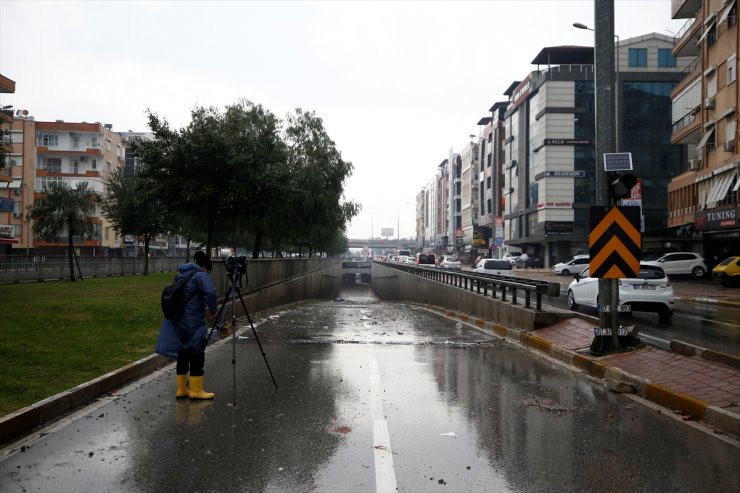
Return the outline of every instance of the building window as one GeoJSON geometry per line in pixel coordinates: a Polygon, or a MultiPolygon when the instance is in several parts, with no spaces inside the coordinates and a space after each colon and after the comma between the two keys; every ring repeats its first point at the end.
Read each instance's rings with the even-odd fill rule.
{"type": "Polygon", "coordinates": [[[717,39],[717,25],[715,21],[710,27],[707,32],[707,43],[708,47],[714,45],[717,39]]]}
{"type": "Polygon", "coordinates": [[[42,145],[45,146],[57,146],[58,144],[58,136],[54,134],[44,134],[42,137],[42,145]]]}
{"type": "Polygon", "coordinates": [[[717,71],[715,70],[706,76],[706,81],[707,97],[712,97],[716,95],[718,90],[717,75],[717,71]]]}
{"type": "Polygon", "coordinates": [[[647,67],[647,48],[629,48],[629,60],[628,62],[630,67],[647,67]]]}
{"type": "Polygon", "coordinates": [[[734,3],[731,8],[728,14],[727,22],[728,24],[728,28],[732,26],[736,23],[736,8],[737,4],[735,3],[734,3]]]}
{"type": "Polygon", "coordinates": [[[111,161],[107,161],[107,170],[109,173],[112,169],[112,165],[111,161]]]}
{"type": "Polygon", "coordinates": [[[40,168],[45,170],[49,172],[58,173],[62,173],[62,163],[61,158],[42,158],[40,165],[40,168]]]}
{"type": "Polygon", "coordinates": [[[676,67],[677,65],[676,60],[672,53],[672,49],[658,49],[658,67],[676,67]]]}
{"type": "Polygon", "coordinates": [[[112,143],[111,139],[107,139],[106,144],[106,149],[107,151],[111,151],[112,147],[112,143]]]}
{"type": "Polygon", "coordinates": [[[726,119],[726,142],[734,142],[736,133],[736,125],[737,123],[733,114],[732,117],[726,119]]]}
{"type": "Polygon", "coordinates": [[[36,178],[35,189],[37,191],[43,191],[48,189],[52,183],[62,183],[62,177],[56,177],[44,176],[36,178]]]}
{"type": "Polygon", "coordinates": [[[727,61],[727,85],[733,83],[736,79],[736,54],[733,54],[727,61]]]}
{"type": "Polygon", "coordinates": [[[94,170],[98,169],[97,168],[97,163],[96,159],[92,159],[91,164],[91,168],[94,170]]]}

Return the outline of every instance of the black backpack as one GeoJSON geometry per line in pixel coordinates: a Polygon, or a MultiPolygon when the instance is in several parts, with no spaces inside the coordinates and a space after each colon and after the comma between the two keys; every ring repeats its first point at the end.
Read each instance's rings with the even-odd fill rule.
{"type": "Polygon", "coordinates": [[[161,297],[161,306],[164,316],[171,321],[179,320],[183,315],[187,304],[189,300],[185,295],[185,286],[194,274],[199,271],[195,270],[179,281],[176,280],[171,284],[164,288],[161,297]]]}

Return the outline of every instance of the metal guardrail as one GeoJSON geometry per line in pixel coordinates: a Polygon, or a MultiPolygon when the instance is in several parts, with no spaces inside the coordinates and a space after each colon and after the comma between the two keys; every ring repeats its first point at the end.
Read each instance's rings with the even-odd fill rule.
{"type": "MultiPolygon", "coordinates": [[[[14,255],[12,256],[0,256],[0,283],[35,281],[56,280],[69,278],[70,271],[68,257],[63,255],[14,255]]],[[[90,257],[80,256],[75,267],[75,277],[81,272],[83,278],[144,274],[144,257],[90,257]]],[[[175,272],[180,264],[185,261],[184,257],[151,257],[149,261],[149,272],[175,272]]]]}
{"type": "Polygon", "coordinates": [[[432,280],[480,294],[494,298],[514,305],[518,304],[519,293],[524,292],[524,306],[532,309],[532,294],[535,298],[535,307],[536,311],[542,311],[542,295],[558,297],[560,293],[560,284],[544,281],[521,278],[483,274],[469,272],[448,270],[429,266],[417,266],[384,262],[380,262],[387,266],[399,269],[432,280]]]}

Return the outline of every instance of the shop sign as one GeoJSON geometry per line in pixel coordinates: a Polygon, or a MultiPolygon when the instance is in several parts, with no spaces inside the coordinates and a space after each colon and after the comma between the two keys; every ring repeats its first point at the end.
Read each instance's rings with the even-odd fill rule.
{"type": "Polygon", "coordinates": [[[719,229],[734,228],[738,226],[738,207],[730,208],[718,209],[710,211],[703,211],[695,213],[694,227],[699,230],[712,230],[719,229]]]}
{"type": "Polygon", "coordinates": [[[548,138],[544,138],[544,145],[592,145],[592,141],[589,139],[566,139],[548,138]]]}
{"type": "Polygon", "coordinates": [[[0,212],[13,212],[14,210],[14,200],[0,197],[0,212]]]}
{"type": "Polygon", "coordinates": [[[571,208],[573,205],[573,203],[569,201],[549,201],[547,202],[541,202],[537,204],[537,209],[552,208],[571,208]]]}
{"type": "Polygon", "coordinates": [[[566,235],[574,233],[574,223],[571,221],[545,221],[545,235],[566,235]]]}

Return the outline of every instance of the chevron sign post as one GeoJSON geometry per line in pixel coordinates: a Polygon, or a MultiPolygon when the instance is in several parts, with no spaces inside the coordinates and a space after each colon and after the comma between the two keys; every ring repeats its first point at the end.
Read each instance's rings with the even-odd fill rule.
{"type": "Polygon", "coordinates": [[[595,206],[590,208],[589,258],[590,277],[606,279],[635,278],[639,275],[642,245],[640,229],[640,207],[602,206],[595,206]]]}

